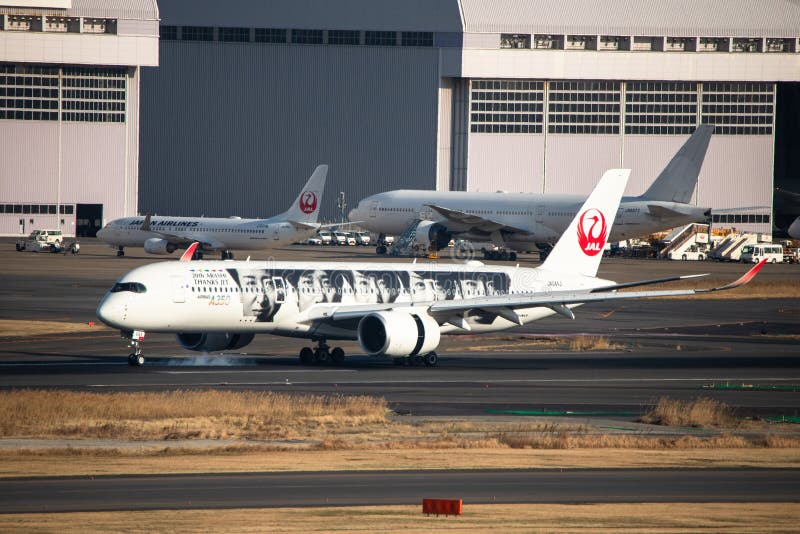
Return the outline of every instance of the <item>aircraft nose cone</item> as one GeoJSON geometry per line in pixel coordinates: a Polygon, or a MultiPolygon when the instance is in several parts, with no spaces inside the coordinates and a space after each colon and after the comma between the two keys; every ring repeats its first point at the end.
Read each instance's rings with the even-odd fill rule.
{"type": "Polygon", "coordinates": [[[99,230],[98,230],[96,234],[96,238],[103,240],[104,238],[107,233],[106,228],[104,227],[99,230]]]}
{"type": "Polygon", "coordinates": [[[358,220],[359,209],[357,208],[353,208],[348,214],[348,219],[350,222],[354,222],[358,220]]]}
{"type": "Polygon", "coordinates": [[[107,297],[101,301],[96,310],[96,315],[102,322],[111,327],[120,328],[122,327],[121,323],[123,316],[123,312],[121,304],[120,304],[117,299],[107,297]]]}

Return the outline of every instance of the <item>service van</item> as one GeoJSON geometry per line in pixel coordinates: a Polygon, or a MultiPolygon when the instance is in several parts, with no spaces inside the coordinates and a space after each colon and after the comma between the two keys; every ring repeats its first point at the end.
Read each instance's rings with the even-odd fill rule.
{"type": "Polygon", "coordinates": [[[59,247],[63,239],[62,231],[57,229],[39,229],[32,232],[26,239],[17,241],[16,246],[16,251],[21,251],[28,250],[36,252],[43,251],[50,251],[53,245],[59,247]]]}
{"type": "Polygon", "coordinates": [[[784,261],[783,246],[779,244],[763,243],[746,245],[741,249],[740,261],[747,263],[757,263],[765,259],[770,263],[781,263],[784,261]]]}

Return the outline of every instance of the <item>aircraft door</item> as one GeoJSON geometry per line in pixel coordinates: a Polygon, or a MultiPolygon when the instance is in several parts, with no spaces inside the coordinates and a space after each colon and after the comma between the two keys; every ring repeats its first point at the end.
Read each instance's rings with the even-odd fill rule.
{"type": "Polygon", "coordinates": [[[173,300],[174,303],[185,303],[185,295],[184,282],[181,276],[170,276],[171,281],[173,300]]]}
{"type": "Polygon", "coordinates": [[[535,207],[535,221],[537,225],[538,226],[543,224],[544,213],[545,211],[545,206],[541,204],[535,207]]]}
{"type": "Polygon", "coordinates": [[[282,277],[274,277],[272,278],[275,291],[275,303],[282,303],[285,301],[286,293],[286,286],[284,281],[282,277]]]}
{"type": "Polygon", "coordinates": [[[368,212],[368,216],[371,220],[372,219],[376,218],[379,210],[380,202],[376,201],[369,203],[368,212]]]}

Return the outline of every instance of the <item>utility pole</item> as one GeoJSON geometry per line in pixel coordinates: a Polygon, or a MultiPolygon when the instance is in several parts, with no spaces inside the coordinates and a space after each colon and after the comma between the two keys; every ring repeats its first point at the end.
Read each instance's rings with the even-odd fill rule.
{"type": "Polygon", "coordinates": [[[347,204],[345,200],[345,194],[342,190],[339,194],[337,202],[337,206],[340,211],[340,223],[344,225],[345,213],[347,204]]]}

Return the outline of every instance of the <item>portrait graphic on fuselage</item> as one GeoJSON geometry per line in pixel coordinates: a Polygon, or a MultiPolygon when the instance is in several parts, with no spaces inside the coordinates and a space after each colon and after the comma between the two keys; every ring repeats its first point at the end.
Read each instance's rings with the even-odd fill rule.
{"type": "Polygon", "coordinates": [[[276,314],[285,306],[292,306],[302,313],[317,304],[330,303],[339,303],[343,305],[404,303],[471,298],[497,294],[506,294],[511,286],[508,273],[496,272],[414,270],[416,271],[319,269],[301,270],[257,269],[228,269],[229,274],[240,287],[243,317],[254,317],[257,322],[273,322],[276,314]]]}

